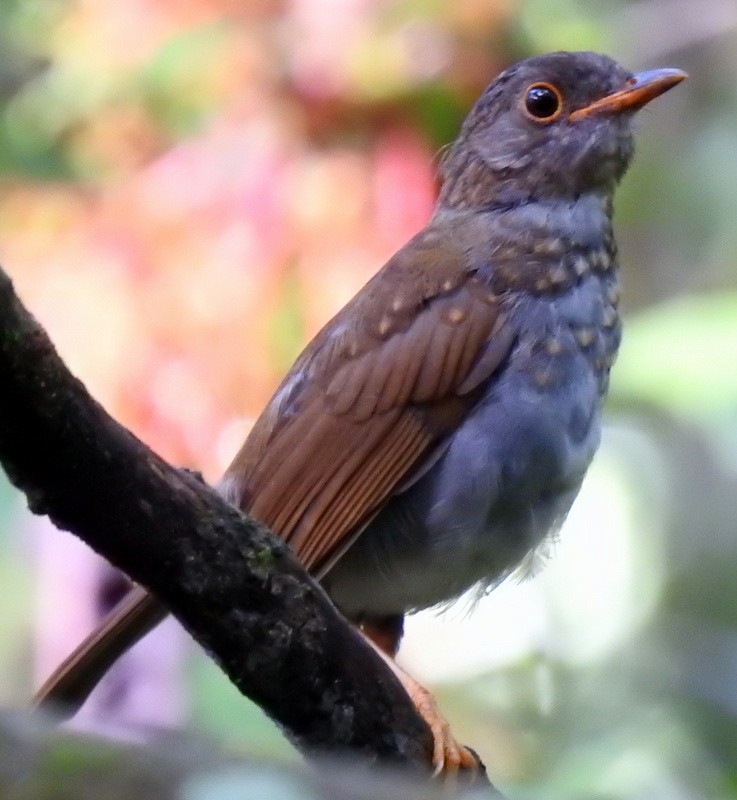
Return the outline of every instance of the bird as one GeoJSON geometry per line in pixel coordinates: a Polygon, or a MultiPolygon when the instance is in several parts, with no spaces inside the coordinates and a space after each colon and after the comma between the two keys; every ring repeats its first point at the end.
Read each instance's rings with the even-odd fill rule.
{"type": "MultiPolygon", "coordinates": [[[[474,754],[456,743],[428,693],[394,664],[406,614],[453,600],[473,587],[488,592],[528,560],[561,527],[599,444],[605,396],[621,337],[618,260],[612,220],[614,191],[634,155],[634,113],[688,76],[679,69],[662,69],[633,73],[598,52],[558,52],[528,58],[504,70],[481,94],[439,166],[439,197],[428,224],[392,257],[306,346],[268,403],[217,486],[224,497],[284,539],[342,612],[393,668],[433,730],[433,765],[448,772],[472,766],[474,754]]],[[[166,609],[142,587],[136,587],[56,671],[37,694],[38,705],[62,702],[75,711],[114,660],[167,614],[166,609]]]]}

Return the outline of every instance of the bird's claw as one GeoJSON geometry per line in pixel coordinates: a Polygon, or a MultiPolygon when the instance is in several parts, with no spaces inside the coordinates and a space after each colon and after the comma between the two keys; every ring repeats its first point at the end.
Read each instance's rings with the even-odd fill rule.
{"type": "Polygon", "coordinates": [[[452,734],[448,722],[441,713],[433,695],[405,672],[394,660],[392,656],[387,653],[364,632],[358,631],[393,672],[404,688],[419,714],[430,728],[433,738],[432,765],[434,769],[433,777],[443,776],[446,781],[454,782],[460,773],[466,783],[471,784],[485,771],[482,762],[472,750],[458,743],[452,734]]]}
{"type": "Polygon", "coordinates": [[[442,776],[446,779],[454,780],[461,771],[469,783],[473,782],[480,772],[480,761],[473,751],[458,743],[452,733],[449,724],[439,710],[434,696],[426,689],[413,681],[410,685],[405,686],[418,712],[430,728],[433,738],[432,764],[434,769],[433,778],[442,776]]]}

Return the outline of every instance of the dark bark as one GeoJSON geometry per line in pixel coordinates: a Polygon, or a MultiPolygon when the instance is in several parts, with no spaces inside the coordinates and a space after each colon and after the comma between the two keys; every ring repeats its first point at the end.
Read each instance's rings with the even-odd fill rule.
{"type": "Polygon", "coordinates": [[[45,333],[16,297],[10,281],[0,268],[0,462],[15,486],[25,493],[32,512],[48,515],[58,527],[72,532],[139,583],[154,592],[244,694],[259,704],[304,753],[342,752],[366,758],[427,768],[432,736],[394,676],[341,616],[283,543],[261,525],[243,515],[191,473],[173,468],[112,418],[67,370],[45,333]]]}

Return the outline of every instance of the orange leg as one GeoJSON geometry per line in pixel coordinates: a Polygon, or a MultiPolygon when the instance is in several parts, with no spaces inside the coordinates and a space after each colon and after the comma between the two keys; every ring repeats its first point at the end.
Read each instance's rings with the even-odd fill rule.
{"type": "Polygon", "coordinates": [[[404,631],[403,624],[405,619],[403,614],[378,617],[366,617],[361,619],[360,630],[372,643],[392,659],[396,657],[404,631]]]}
{"type": "Polygon", "coordinates": [[[442,773],[449,777],[454,777],[461,769],[475,775],[479,770],[479,761],[473,752],[456,742],[450,730],[449,724],[438,708],[435,700],[431,693],[400,668],[394,660],[402,633],[402,617],[364,623],[360,631],[366,640],[381,657],[396,676],[405,689],[420,715],[430,727],[434,742],[432,761],[436,776],[442,773]]]}

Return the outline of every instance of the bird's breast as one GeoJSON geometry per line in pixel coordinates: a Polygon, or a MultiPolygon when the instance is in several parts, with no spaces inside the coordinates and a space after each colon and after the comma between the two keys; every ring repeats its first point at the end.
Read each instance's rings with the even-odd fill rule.
{"type": "Polygon", "coordinates": [[[512,571],[566,517],[599,442],[603,398],[620,336],[615,269],[608,268],[583,274],[562,292],[525,292],[509,296],[507,312],[518,337],[506,364],[448,442],[441,458],[420,478],[387,504],[328,575],[326,586],[336,602],[350,615],[396,613],[452,599],[474,584],[493,585],[512,571]]]}

